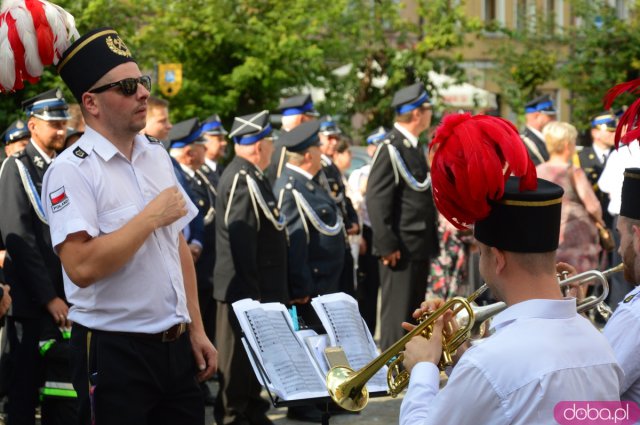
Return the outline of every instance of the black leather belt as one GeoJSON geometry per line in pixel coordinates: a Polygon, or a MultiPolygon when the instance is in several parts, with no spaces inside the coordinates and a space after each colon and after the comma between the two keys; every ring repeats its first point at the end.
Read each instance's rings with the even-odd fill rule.
{"type": "Polygon", "coordinates": [[[162,332],[150,334],[152,333],[123,332],[107,332],[114,334],[144,338],[151,339],[163,342],[173,342],[179,339],[181,335],[187,331],[188,327],[188,323],[179,323],[174,325],[168,329],[162,332]]]}

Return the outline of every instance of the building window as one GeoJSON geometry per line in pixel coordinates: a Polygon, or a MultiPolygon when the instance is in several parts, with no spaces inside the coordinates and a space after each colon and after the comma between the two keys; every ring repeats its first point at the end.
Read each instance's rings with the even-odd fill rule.
{"type": "Polygon", "coordinates": [[[625,0],[616,0],[615,3],[616,15],[619,19],[623,20],[627,20],[629,18],[628,7],[625,0]]]}
{"type": "Polygon", "coordinates": [[[536,4],[535,0],[517,0],[515,13],[516,13],[515,21],[516,23],[516,30],[526,32],[534,29],[536,24],[535,20],[536,16],[536,4]]]}
{"type": "Polygon", "coordinates": [[[496,21],[497,17],[497,0],[484,0],[484,15],[483,17],[485,22],[492,22],[496,21]]]}
{"type": "Polygon", "coordinates": [[[564,25],[564,13],[563,0],[546,0],[545,5],[545,17],[548,28],[550,33],[557,33],[561,32],[564,25]]]}
{"type": "Polygon", "coordinates": [[[482,9],[482,18],[485,23],[495,23],[501,26],[505,26],[504,4],[505,0],[483,0],[482,9]]]}

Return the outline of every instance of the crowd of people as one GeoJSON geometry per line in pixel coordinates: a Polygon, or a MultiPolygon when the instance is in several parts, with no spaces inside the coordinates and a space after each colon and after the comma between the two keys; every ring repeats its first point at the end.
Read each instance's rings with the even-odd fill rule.
{"type": "MultiPolygon", "coordinates": [[[[355,297],[369,332],[379,331],[382,351],[400,339],[421,313],[434,311],[447,297],[469,294],[483,279],[508,308],[494,319],[495,334],[478,346],[463,346],[446,388],[439,392],[443,326],[455,326],[449,314],[436,321],[432,338],[417,338],[406,344],[405,367],[411,371],[411,382],[401,410],[400,423],[552,423],[554,405],[561,400],[638,400],[637,338],[622,335],[640,323],[634,304],[640,270],[640,179],[638,141],[614,149],[618,115],[607,110],[592,119],[590,147],[576,147],[578,132],[570,123],[555,121],[557,112],[549,95],[534,99],[525,106],[526,128],[521,136],[510,122],[496,117],[453,114],[442,119],[428,152],[420,141],[432,126],[433,106],[422,82],[400,88],[390,101],[396,117],[388,128],[379,127],[365,139],[371,162],[350,173],[350,143],[331,117],[320,117],[308,93],[283,98],[277,108],[281,129],[274,131],[275,118],[267,109],[235,117],[229,132],[215,113],[201,121],[197,116],[172,125],[167,101],[151,95],[151,78],[142,74],[124,41],[110,28],[100,28],[84,34],[67,49],[56,69],[78,103],[70,105],[56,87],[23,102],[24,118],[11,123],[2,136],[7,156],[0,172],[2,264],[0,279],[0,316],[7,314],[9,352],[0,359],[0,379],[6,379],[8,424],[34,424],[36,407],[41,406],[42,424],[203,424],[205,404],[213,406],[217,424],[270,424],[269,407],[241,340],[243,334],[230,304],[243,298],[287,304],[302,326],[323,331],[309,300],[316,296],[342,291],[355,297]],[[626,273],[613,279],[609,303],[619,307],[602,334],[576,311],[576,299],[563,297],[556,276],[556,262],[570,263],[575,274],[624,261],[626,273]],[[617,229],[617,248],[610,252],[602,249],[599,229],[617,229]],[[219,394],[210,394],[209,379],[218,379],[219,394]],[[452,409],[462,402],[469,409],[452,409]]],[[[310,404],[288,408],[290,419],[320,423],[326,407],[310,404]]],[[[332,414],[345,413],[336,405],[328,406],[332,414]]]]}

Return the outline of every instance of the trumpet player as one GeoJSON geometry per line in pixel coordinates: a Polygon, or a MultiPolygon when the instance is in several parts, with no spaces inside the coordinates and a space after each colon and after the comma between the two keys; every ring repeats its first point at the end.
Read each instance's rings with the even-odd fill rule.
{"type": "MultiPolygon", "coordinates": [[[[554,423],[554,408],[559,401],[592,400],[619,400],[618,390],[623,378],[623,374],[607,341],[587,320],[577,314],[575,298],[563,298],[556,278],[555,255],[559,238],[562,188],[548,181],[536,178],[535,169],[512,124],[498,118],[482,116],[454,115],[445,118],[431,145],[434,155],[432,175],[435,202],[440,212],[458,228],[472,226],[480,248],[480,273],[496,297],[505,302],[509,307],[493,319],[492,326],[494,333],[482,343],[469,348],[462,354],[452,370],[446,387],[439,392],[439,363],[442,353],[444,327],[453,326],[451,312],[435,321],[431,338],[415,337],[405,345],[404,365],[410,373],[410,383],[400,411],[400,424],[533,424],[554,423]]],[[[424,310],[436,307],[435,303],[423,303],[424,310]]],[[[408,330],[413,326],[406,323],[402,325],[408,330]]]]}
{"type": "MultiPolygon", "coordinates": [[[[640,297],[636,296],[640,293],[640,287],[637,286],[625,296],[604,328],[604,335],[609,341],[615,353],[617,360],[624,371],[625,375],[620,391],[621,399],[640,403],[640,342],[637,337],[640,326],[640,297]]],[[[622,189],[620,214],[617,221],[617,230],[620,236],[619,252],[624,264],[624,277],[627,282],[636,285],[640,284],[640,168],[627,168],[624,173],[624,179],[622,189]]]]}

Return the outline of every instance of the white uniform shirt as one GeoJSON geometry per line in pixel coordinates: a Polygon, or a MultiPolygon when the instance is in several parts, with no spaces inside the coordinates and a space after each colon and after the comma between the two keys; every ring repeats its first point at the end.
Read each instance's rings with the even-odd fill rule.
{"type": "Polygon", "coordinates": [[[608,206],[609,213],[613,215],[619,215],[621,206],[621,194],[624,177],[624,170],[627,168],[640,167],[640,148],[638,140],[633,142],[625,146],[620,146],[618,150],[613,150],[609,156],[603,171],[598,181],[599,188],[610,195],[610,202],[608,206]]]}
{"type": "Polygon", "coordinates": [[[603,332],[611,345],[618,361],[625,374],[624,380],[620,392],[622,400],[630,400],[640,404],[640,345],[638,341],[638,335],[640,335],[640,295],[636,295],[640,292],[640,287],[635,287],[619,304],[613,315],[607,323],[603,332]]]}
{"type": "Polygon", "coordinates": [[[394,128],[397,130],[409,141],[413,148],[416,148],[418,145],[418,137],[417,137],[411,133],[401,125],[398,122],[394,123],[394,128]]]}
{"type": "MultiPolygon", "coordinates": [[[[135,139],[131,162],[109,141],[90,127],[86,127],[85,133],[74,146],[61,153],[45,174],[42,191],[42,201],[49,224],[54,248],[71,234],[83,231],[94,237],[114,232],[127,223],[163,190],[171,186],[179,186],[170,159],[162,144],[152,143],[144,136],[138,135],[135,139]]],[[[68,319],[93,329],[149,333],[161,332],[178,323],[190,322],[178,248],[178,234],[197,214],[197,209],[181,189],[187,203],[188,214],[170,225],[153,232],[130,261],[121,269],[85,288],[75,286],[64,271],[65,294],[72,305],[68,319]]]]}
{"type": "Polygon", "coordinates": [[[371,224],[366,205],[366,183],[370,174],[371,164],[367,164],[353,171],[349,177],[348,181],[348,185],[351,194],[350,198],[363,223],[371,228],[371,224]],[[365,193],[361,190],[365,187],[365,193]]]}
{"type": "Polygon", "coordinates": [[[490,338],[466,351],[454,369],[445,388],[439,392],[439,371],[433,363],[424,362],[416,365],[411,374],[409,388],[401,407],[399,424],[456,424],[555,424],[554,407],[559,401],[619,400],[618,390],[623,378],[622,372],[607,341],[590,322],[576,313],[575,299],[555,300],[536,299],[515,304],[494,318],[492,326],[497,331],[490,338]]]}
{"type": "Polygon", "coordinates": [[[218,167],[216,162],[211,160],[207,158],[205,158],[205,165],[206,165],[214,172],[216,172],[218,167]]]}

